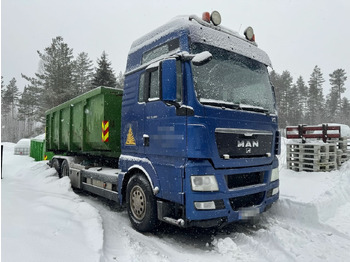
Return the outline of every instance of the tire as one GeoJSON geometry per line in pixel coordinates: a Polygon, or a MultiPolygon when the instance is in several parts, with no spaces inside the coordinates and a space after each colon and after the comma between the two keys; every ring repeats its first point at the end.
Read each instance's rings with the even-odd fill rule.
{"type": "Polygon", "coordinates": [[[61,167],[61,172],[59,173],[59,177],[61,178],[67,176],[69,177],[69,165],[67,160],[63,160],[61,167]]]}
{"type": "Polygon", "coordinates": [[[53,159],[52,160],[52,167],[55,168],[56,172],[57,172],[59,177],[61,177],[61,167],[59,159],[55,158],[53,159]]]}
{"type": "Polygon", "coordinates": [[[138,173],[131,177],[127,185],[126,197],[126,201],[129,218],[133,227],[140,232],[148,232],[153,230],[156,226],[158,221],[157,218],[157,212],[156,199],[153,193],[153,191],[147,179],[142,174],[138,173]]]}

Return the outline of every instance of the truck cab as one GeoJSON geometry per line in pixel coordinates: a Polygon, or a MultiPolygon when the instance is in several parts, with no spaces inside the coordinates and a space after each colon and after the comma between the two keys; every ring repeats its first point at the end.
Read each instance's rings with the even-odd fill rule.
{"type": "Polygon", "coordinates": [[[244,37],[220,25],[221,19],[217,11],[202,18],[195,16],[184,16],[178,17],[134,42],[128,56],[122,101],[120,170],[118,187],[120,203],[126,201],[132,225],[141,231],[148,231],[155,226],[155,219],[185,227],[189,226],[212,227],[251,217],[263,212],[279,198],[278,156],[280,149],[280,140],[275,103],[274,90],[269,80],[268,67],[272,65],[266,53],[257,47],[252,29],[248,28],[244,37]]]}

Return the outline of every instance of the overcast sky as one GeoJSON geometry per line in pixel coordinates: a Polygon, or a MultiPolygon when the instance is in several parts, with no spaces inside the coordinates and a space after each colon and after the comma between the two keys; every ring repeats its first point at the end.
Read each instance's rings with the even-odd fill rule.
{"type": "MultiPolygon", "coordinates": [[[[222,25],[229,28],[242,33],[247,26],[251,26],[255,29],[256,40],[259,46],[269,54],[274,68],[279,74],[284,70],[290,70],[295,82],[297,77],[301,75],[307,83],[315,65],[319,65],[326,80],[325,87],[329,86],[328,81],[330,73],[339,68],[344,68],[348,75],[346,96],[350,98],[350,22],[350,0],[222,0],[179,0],[173,1],[145,0],[1,0],[1,73],[6,85],[14,77],[18,80],[18,88],[22,89],[27,82],[21,79],[21,73],[32,77],[38,70],[39,57],[36,50],[42,51],[51,44],[52,39],[58,36],[62,36],[64,40],[74,51],[75,56],[81,52],[86,52],[95,63],[105,49],[116,73],[125,71],[127,55],[131,44],[134,40],[166,22],[178,15],[191,14],[201,15],[203,11],[220,11],[222,18],[222,25]]],[[[326,89],[324,94],[329,93],[326,89]]]]}

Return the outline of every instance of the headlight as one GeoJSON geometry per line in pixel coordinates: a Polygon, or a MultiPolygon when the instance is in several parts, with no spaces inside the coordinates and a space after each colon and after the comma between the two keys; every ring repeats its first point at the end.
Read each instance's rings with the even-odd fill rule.
{"type": "Polygon", "coordinates": [[[279,193],[279,187],[275,188],[274,188],[272,192],[272,195],[277,195],[275,194],[279,193]]]}
{"type": "Polygon", "coordinates": [[[194,202],[195,208],[198,210],[212,210],[216,209],[216,207],[214,201],[209,201],[205,202],[194,202]]]}
{"type": "Polygon", "coordinates": [[[270,181],[272,182],[278,180],[279,178],[279,172],[278,168],[276,168],[272,170],[271,179],[270,181]]]}
{"type": "Polygon", "coordinates": [[[219,190],[218,186],[217,181],[214,175],[206,175],[202,176],[191,176],[191,180],[192,190],[195,191],[217,191],[219,190]]]}

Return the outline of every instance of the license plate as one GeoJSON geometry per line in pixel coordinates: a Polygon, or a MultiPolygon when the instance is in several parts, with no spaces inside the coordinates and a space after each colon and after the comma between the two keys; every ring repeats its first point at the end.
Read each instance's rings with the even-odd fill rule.
{"type": "Polygon", "coordinates": [[[248,208],[240,209],[239,212],[239,219],[247,219],[252,218],[259,214],[260,213],[260,209],[257,207],[253,207],[255,208],[248,208]]]}

